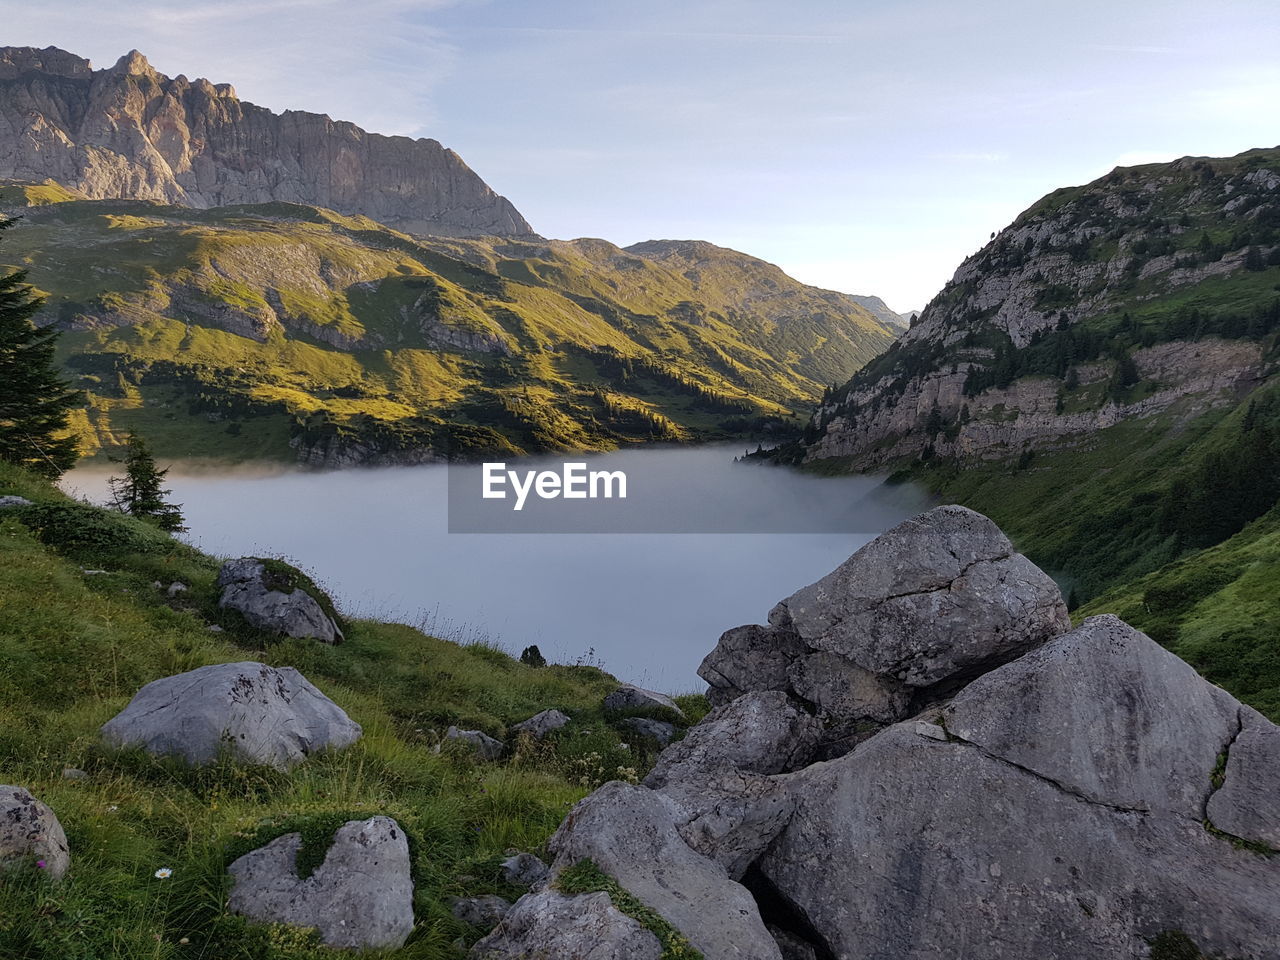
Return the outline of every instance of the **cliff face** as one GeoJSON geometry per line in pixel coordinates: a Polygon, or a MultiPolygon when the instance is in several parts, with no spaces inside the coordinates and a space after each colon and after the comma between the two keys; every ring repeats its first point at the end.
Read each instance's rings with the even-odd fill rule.
{"type": "Polygon", "coordinates": [[[877,359],[825,403],[810,429],[806,460],[845,457],[864,470],[922,455],[996,459],[1086,443],[1097,432],[1122,421],[1167,416],[1180,423],[1214,408],[1230,407],[1267,380],[1273,370],[1280,257],[1280,151],[1258,149],[1227,160],[1194,159],[1118,170],[1086,186],[1060,190],[1042,199],[967,261],[890,352],[877,359]]]}
{"type": "Polygon", "coordinates": [[[280,114],[238,99],[232,86],[158,74],[136,50],[108,69],[94,71],[87,60],[58,49],[0,48],[0,178],[28,181],[54,180],[93,199],[116,198],[150,199],[200,208],[277,201],[315,204],[346,214],[362,214],[407,232],[426,235],[532,235],[534,231],[509,201],[495,193],[452,151],[433,140],[380,136],[323,115],[291,110],[280,114]]]}

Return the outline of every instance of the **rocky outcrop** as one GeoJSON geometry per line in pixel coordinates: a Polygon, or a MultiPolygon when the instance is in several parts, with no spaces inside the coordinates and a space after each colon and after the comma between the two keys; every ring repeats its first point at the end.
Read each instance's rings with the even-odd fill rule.
{"type": "Polygon", "coordinates": [[[317,599],[301,586],[291,583],[269,570],[265,562],[256,558],[242,558],[225,562],[219,573],[217,584],[221,589],[218,607],[238,611],[252,627],[274,634],[296,638],[310,638],[333,644],[343,641],[343,633],[334,618],[328,614],[317,599]]]}
{"type": "Polygon", "coordinates": [[[364,821],[350,821],[338,829],[321,865],[307,878],[298,877],[296,861],[303,842],[300,833],[287,834],[233,862],[228,868],[233,880],[227,908],[258,922],[316,929],[325,945],[341,948],[399,948],[414,929],[413,888],[408,841],[401,827],[390,817],[376,816],[364,821]]]}
{"type": "Polygon", "coordinates": [[[679,931],[710,960],[718,958],[928,960],[962,955],[971,960],[1142,960],[1160,935],[1190,938],[1205,955],[1271,960],[1280,923],[1279,729],[1115,616],[1094,617],[1072,630],[1053,582],[1018,554],[986,517],[944,506],[907,522],[873,542],[827,577],[778,605],[766,626],[729,631],[703,668],[719,706],[662,754],[643,786],[609,783],[574,807],[549,845],[556,856],[548,889],[520,900],[475,958],[531,957],[527,945],[559,942],[542,912],[562,872],[586,858],[679,931]],[[858,728],[833,740],[829,731],[856,721],[858,728]]]}
{"type": "Polygon", "coordinates": [[[510,730],[518,735],[523,733],[536,739],[542,739],[555,731],[560,729],[570,722],[570,718],[560,710],[550,709],[541,712],[525,720],[512,725],[510,730]]]}
{"type": "Polygon", "coordinates": [[[663,949],[655,935],[614,907],[608,895],[602,892],[570,896],[547,890],[522,898],[493,933],[476,944],[470,955],[475,960],[549,960],[553,958],[593,960],[661,960],[663,949]]]}
{"type": "Polygon", "coordinates": [[[276,668],[252,661],[207,666],[152,682],[142,687],[124,710],[102,726],[102,735],[109,745],[120,748],[139,746],[153,754],[180,756],[193,765],[207,763],[226,750],[242,761],[286,769],[319,750],[346,748],[361,736],[361,726],[292,667],[276,668]]]}
{"type": "Polygon", "coordinates": [[[88,61],[57,49],[0,48],[0,178],[40,182],[49,178],[93,198],[139,198],[202,208],[279,201],[310,204],[369,217],[411,233],[452,236],[533,234],[532,228],[506,199],[496,194],[454,153],[434,140],[382,136],[325,116],[296,110],[278,114],[239,99],[230,85],[161,75],[135,50],[108,69],[93,71],[88,61]]]}
{"type": "Polygon", "coordinates": [[[55,879],[62,879],[70,865],[70,854],[66,835],[57,817],[51,809],[23,787],[0,785],[0,872],[17,868],[32,868],[44,871],[55,879]]]}
{"type": "Polygon", "coordinates": [[[632,735],[643,739],[655,741],[661,746],[667,746],[675,737],[677,729],[673,723],[642,716],[623,717],[617,724],[632,735]]]}
{"type": "Polygon", "coordinates": [[[605,711],[650,711],[664,715],[670,715],[684,720],[684,713],[672,699],[666,695],[630,684],[624,684],[615,691],[606,696],[604,704],[605,711]]]}

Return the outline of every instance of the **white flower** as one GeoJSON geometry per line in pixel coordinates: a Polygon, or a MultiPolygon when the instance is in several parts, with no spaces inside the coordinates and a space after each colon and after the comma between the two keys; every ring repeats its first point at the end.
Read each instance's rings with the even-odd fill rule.
{"type": "Polygon", "coordinates": [[[114,813],[119,809],[117,805],[110,805],[106,808],[108,812],[114,813]]]}
{"type": "Polygon", "coordinates": [[[159,868],[154,875],[156,879],[167,879],[171,877],[173,871],[169,868],[159,868]]]}

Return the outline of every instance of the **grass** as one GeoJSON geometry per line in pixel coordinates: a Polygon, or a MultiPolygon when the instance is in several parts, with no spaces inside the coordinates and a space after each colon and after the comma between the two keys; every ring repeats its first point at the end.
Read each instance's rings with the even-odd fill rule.
{"type": "MultiPolygon", "coordinates": [[[[447,898],[495,893],[511,898],[520,893],[502,881],[499,864],[510,848],[539,852],[570,806],[605,779],[639,779],[654,759],[639,743],[630,748],[602,712],[603,697],[617,685],[605,672],[586,666],[529,667],[488,644],[458,645],[403,625],[348,619],[346,642],[336,647],[263,636],[239,623],[215,634],[217,561],[136,520],[75,502],[20,470],[0,466],[0,492],[27,496],[36,506],[0,513],[0,754],[6,758],[3,780],[27,787],[55,811],[68,834],[73,864],[65,883],[52,884],[36,869],[8,875],[0,889],[0,956],[22,960],[134,960],[310,960],[331,955],[304,932],[249,925],[225,912],[229,861],[285,832],[303,833],[302,871],[314,869],[339,823],[383,813],[395,818],[410,837],[416,883],[414,934],[395,957],[448,960],[462,957],[454,941],[472,942],[481,935],[452,919],[447,898]],[[363,738],[345,751],[318,755],[287,773],[222,760],[202,768],[101,746],[97,731],[144,683],[203,665],[249,659],[297,668],[365,728],[363,738]],[[459,751],[433,749],[448,724],[505,737],[511,724],[554,706],[573,721],[543,742],[517,738],[503,762],[482,763],[459,751]],[[152,585],[177,580],[191,588],[173,599],[152,585]],[[84,780],[63,779],[66,766],[86,771],[84,780]],[[174,871],[167,881],[153,877],[162,866],[174,871]]],[[[680,704],[695,717],[706,701],[684,696],[680,704]]],[[[279,567],[281,576],[304,586],[294,568],[279,567]]]]}

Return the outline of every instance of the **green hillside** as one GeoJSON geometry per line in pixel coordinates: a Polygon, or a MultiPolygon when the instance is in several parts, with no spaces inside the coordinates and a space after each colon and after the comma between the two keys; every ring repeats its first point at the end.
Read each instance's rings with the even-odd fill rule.
{"type": "MultiPolygon", "coordinates": [[[[588,666],[528,667],[492,646],[459,646],[401,625],[364,620],[346,621],[346,642],[338,646],[266,638],[216,608],[217,561],[127,516],[78,503],[15,468],[0,465],[0,493],[26,496],[35,506],[0,511],[0,754],[5,760],[1,781],[26,787],[54,810],[67,832],[74,867],[64,882],[52,884],[36,870],[5,874],[0,886],[0,955],[9,960],[296,960],[336,956],[302,932],[250,926],[225,911],[230,860],[274,837],[297,829],[319,844],[344,820],[382,813],[395,817],[413,839],[417,930],[396,957],[456,960],[480,934],[452,919],[449,897],[519,892],[502,881],[497,867],[509,848],[538,852],[574,801],[605,780],[643,777],[653,753],[629,734],[630,748],[602,712],[602,698],[618,685],[610,676],[588,666]],[[364,728],[363,738],[345,751],[313,757],[287,773],[225,761],[200,769],[102,747],[97,731],[144,683],[207,664],[245,660],[295,666],[364,728]],[[434,745],[450,723],[507,738],[509,725],[553,706],[571,715],[571,723],[541,743],[517,740],[508,759],[490,764],[434,745]],[[191,588],[174,599],[153,585],[177,580],[191,588]],[[85,771],[84,779],[65,779],[64,767],[85,771]],[[153,877],[161,867],[174,871],[165,882],[153,877]]],[[[706,712],[702,697],[681,697],[691,722],[706,712]]]]}
{"type": "Polygon", "coordinates": [[[829,382],[841,380],[889,344],[893,334],[849,297],[800,285],[770,264],[707,244],[659,243],[623,250],[603,241],[416,240],[366,219],[284,203],[197,210],[141,201],[81,200],[54,185],[8,184],[1,200],[25,220],[7,236],[3,257],[49,297],[42,317],[64,329],[63,360],[89,399],[75,426],[89,454],[117,445],[129,429],[144,433],[163,456],[295,459],[330,465],[484,453],[611,448],[628,442],[716,440],[774,429],[807,408],[829,382]]]}

